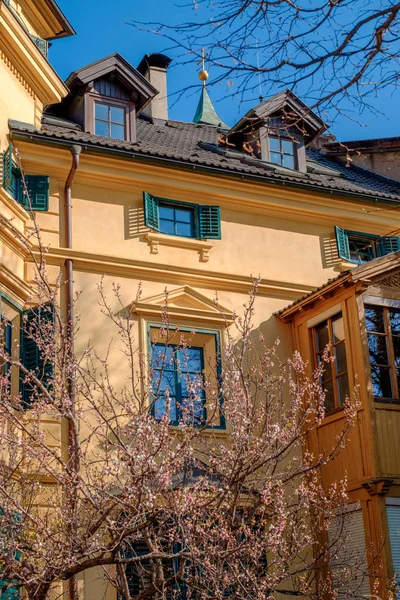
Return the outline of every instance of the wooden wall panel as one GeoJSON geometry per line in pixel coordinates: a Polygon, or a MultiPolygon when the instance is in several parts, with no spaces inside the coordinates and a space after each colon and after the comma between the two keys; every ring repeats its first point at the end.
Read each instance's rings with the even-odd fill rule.
{"type": "Polygon", "coordinates": [[[382,471],[381,476],[389,476],[398,477],[400,473],[400,411],[397,406],[390,409],[376,407],[377,446],[380,456],[380,466],[382,471]]]}

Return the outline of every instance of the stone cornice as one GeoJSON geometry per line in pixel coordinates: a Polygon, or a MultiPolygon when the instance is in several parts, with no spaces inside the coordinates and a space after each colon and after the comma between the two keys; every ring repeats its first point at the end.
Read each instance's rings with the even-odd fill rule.
{"type": "Polygon", "coordinates": [[[60,102],[63,97],[67,94],[68,90],[51,66],[32,41],[27,33],[4,2],[0,2],[0,49],[8,59],[12,65],[30,88],[43,104],[51,104],[60,102]]]}
{"type": "Polygon", "coordinates": [[[27,299],[31,296],[32,292],[29,286],[22,280],[1,263],[0,265],[0,283],[1,289],[5,292],[13,296],[16,301],[20,304],[24,305],[27,299]]]}
{"type": "MultiPolygon", "coordinates": [[[[295,194],[291,188],[282,188],[266,183],[235,181],[231,179],[196,173],[147,164],[90,154],[86,154],[83,147],[80,166],[75,180],[77,184],[108,188],[127,192],[148,190],[157,195],[159,188],[161,196],[174,198],[197,203],[200,196],[205,201],[214,203],[229,209],[278,218],[288,218],[312,224],[331,226],[346,222],[346,227],[361,231],[372,231],[379,235],[384,235],[393,230],[393,210],[389,208],[372,209],[370,203],[366,203],[364,210],[362,201],[346,200],[316,192],[312,194],[297,189],[295,194]]],[[[67,148],[61,149],[17,139],[14,143],[18,148],[25,163],[36,172],[46,174],[65,180],[70,169],[70,153],[67,148]]]]}
{"type": "MultiPolygon", "coordinates": [[[[225,290],[238,293],[249,294],[254,278],[247,276],[230,274],[179,267],[128,259],[121,259],[106,255],[95,254],[62,248],[49,248],[46,257],[47,264],[52,265],[62,266],[67,258],[73,259],[74,270],[103,274],[108,274],[116,276],[171,283],[181,285],[191,285],[213,290],[225,290]]],[[[258,287],[258,296],[276,297],[293,300],[316,288],[312,286],[273,280],[263,279],[258,287]]]]}

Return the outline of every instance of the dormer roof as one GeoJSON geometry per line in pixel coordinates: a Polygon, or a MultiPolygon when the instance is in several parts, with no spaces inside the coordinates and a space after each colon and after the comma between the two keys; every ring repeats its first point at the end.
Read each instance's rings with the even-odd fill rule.
{"type": "Polygon", "coordinates": [[[138,113],[159,93],[140,72],[136,69],[118,53],[113,54],[79,69],[71,73],[65,82],[71,91],[82,86],[90,86],[95,80],[109,76],[119,81],[132,95],[135,100],[136,108],[138,113]]]}
{"type": "Polygon", "coordinates": [[[280,116],[283,120],[283,126],[289,127],[292,126],[296,127],[303,137],[306,145],[328,128],[327,125],[305,104],[294,94],[289,90],[284,90],[253,108],[237,123],[226,133],[227,137],[229,137],[237,132],[246,130],[250,125],[253,129],[257,123],[265,123],[271,118],[280,116]]]}

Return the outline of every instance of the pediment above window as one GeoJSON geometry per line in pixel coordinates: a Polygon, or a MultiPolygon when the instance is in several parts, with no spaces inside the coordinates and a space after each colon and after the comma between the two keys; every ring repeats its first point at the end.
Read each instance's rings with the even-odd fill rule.
{"type": "Polygon", "coordinates": [[[135,314],[151,315],[159,319],[166,305],[168,315],[171,320],[185,319],[199,321],[206,323],[232,324],[233,320],[233,314],[230,310],[207,297],[188,286],[183,286],[168,292],[149,297],[131,305],[131,311],[135,314]]]}
{"type": "Polygon", "coordinates": [[[118,99],[131,100],[135,102],[136,108],[136,112],[140,113],[150,101],[158,92],[145,78],[142,74],[117,53],[116,53],[71,73],[66,82],[72,93],[80,88],[86,91],[96,90],[103,95],[118,99]]]}

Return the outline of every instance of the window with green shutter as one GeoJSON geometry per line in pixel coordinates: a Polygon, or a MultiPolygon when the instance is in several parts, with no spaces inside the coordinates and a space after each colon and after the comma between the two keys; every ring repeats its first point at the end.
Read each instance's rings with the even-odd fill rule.
{"type": "MultiPolygon", "coordinates": [[[[37,342],[40,340],[45,340],[49,336],[54,335],[54,309],[52,304],[46,304],[46,305],[27,310],[23,314],[21,353],[21,361],[26,370],[32,373],[47,387],[51,384],[51,380],[53,373],[53,363],[44,356],[37,342]]],[[[21,373],[21,389],[22,403],[25,408],[29,408],[34,401],[37,389],[34,384],[26,374],[21,373]]]]}
{"type": "Polygon", "coordinates": [[[198,239],[221,239],[221,230],[220,207],[212,205],[210,206],[200,205],[156,197],[144,191],[143,196],[145,225],[157,232],[184,237],[188,237],[198,239]]]}
{"type": "Polygon", "coordinates": [[[335,234],[337,246],[338,256],[344,260],[359,264],[369,262],[374,259],[400,250],[400,237],[394,236],[381,236],[342,229],[339,227],[335,226],[335,234]]]}
{"type": "MultiPolygon", "coordinates": [[[[13,512],[12,514],[4,512],[0,506],[0,537],[3,538],[2,543],[6,547],[2,551],[9,556],[10,552],[5,542],[9,539],[14,539],[18,537],[20,523],[21,521],[20,515],[13,512]]],[[[18,580],[14,578],[11,581],[1,575],[4,568],[3,564],[0,564],[0,596],[1,600],[18,600],[20,597],[20,588],[17,586],[18,580]]],[[[20,562],[21,558],[21,553],[18,551],[13,552],[13,558],[20,562]]]]}
{"type": "Polygon", "coordinates": [[[49,207],[49,176],[27,174],[25,177],[25,187],[21,171],[14,162],[12,157],[13,151],[12,143],[10,143],[8,148],[3,154],[3,187],[16,201],[28,210],[41,211],[47,211],[49,207]]]}

